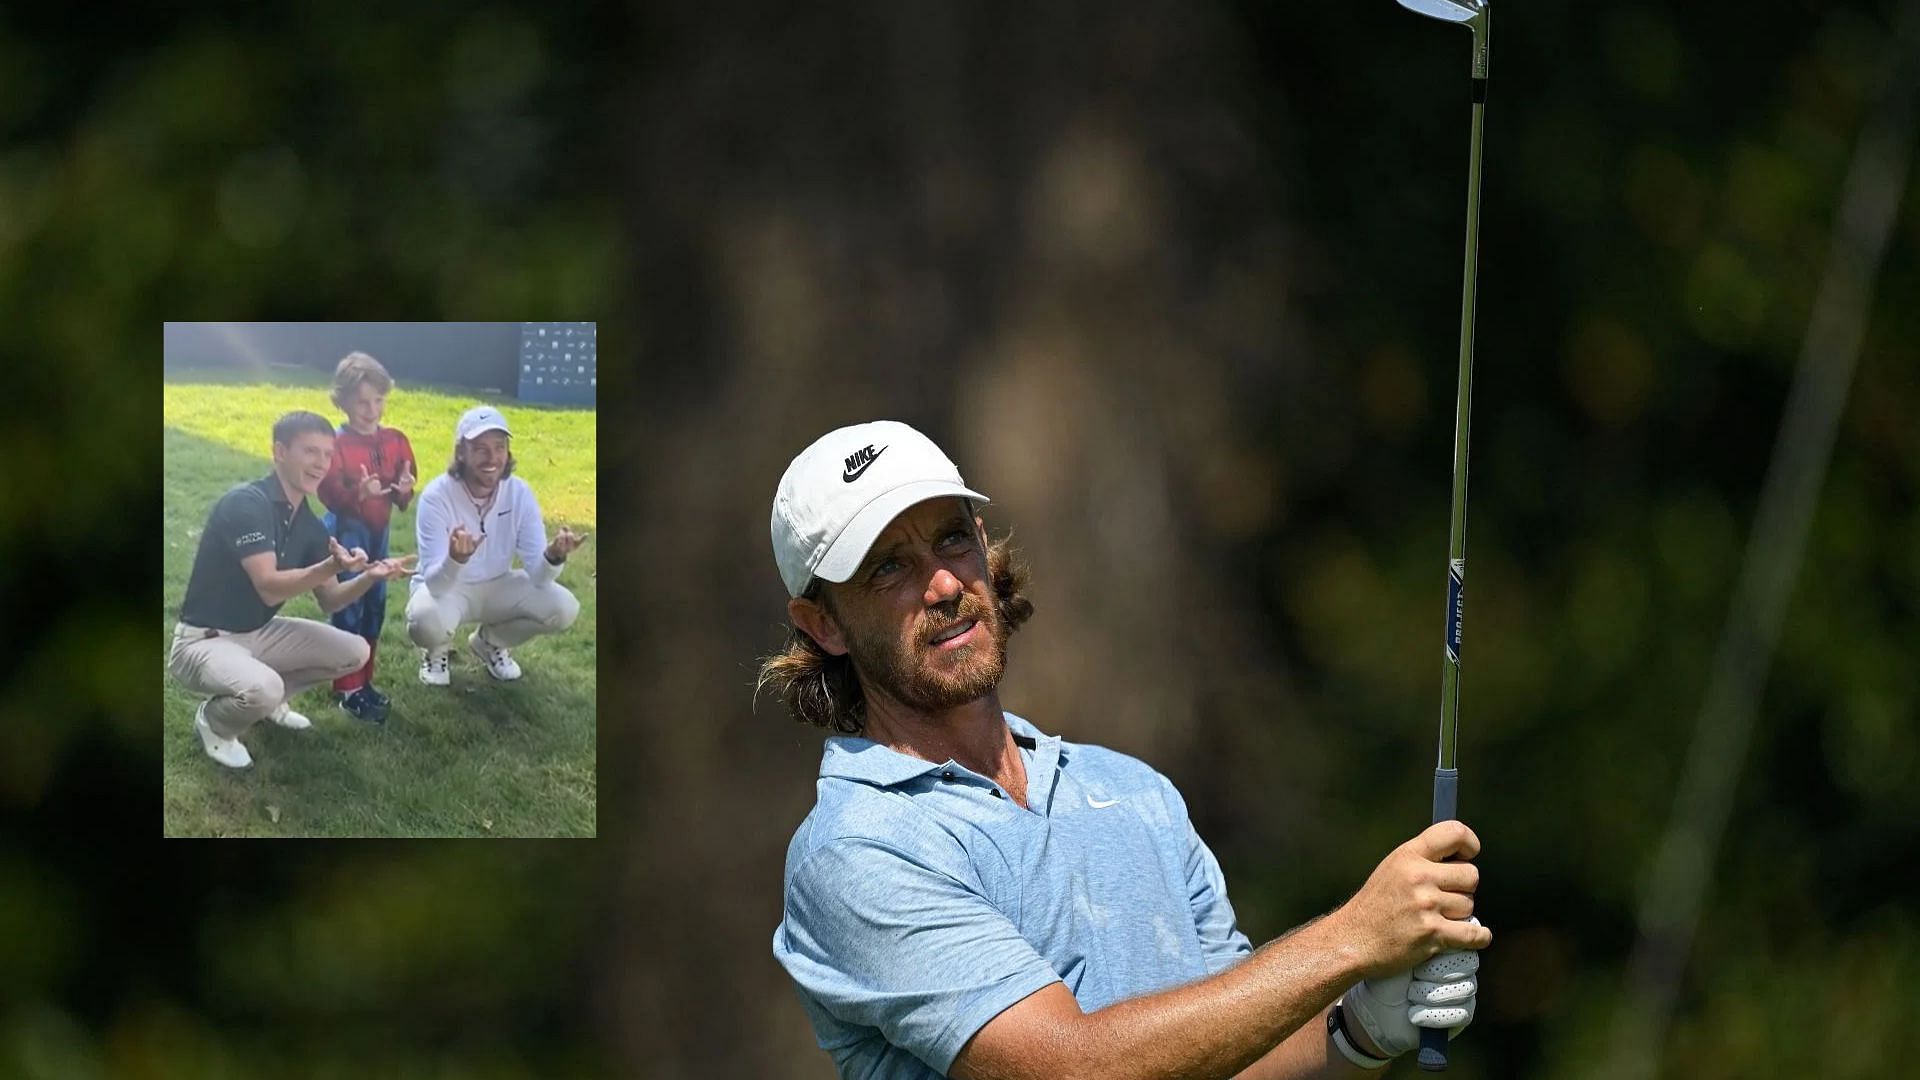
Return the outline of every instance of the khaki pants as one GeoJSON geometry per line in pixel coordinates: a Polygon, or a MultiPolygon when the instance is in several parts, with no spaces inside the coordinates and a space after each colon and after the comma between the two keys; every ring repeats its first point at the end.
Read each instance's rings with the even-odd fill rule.
{"type": "Polygon", "coordinates": [[[415,644],[427,649],[448,645],[462,622],[479,622],[491,644],[504,648],[514,647],[537,635],[562,632],[572,625],[580,610],[577,598],[555,581],[536,587],[524,570],[513,570],[487,582],[457,585],[436,597],[424,584],[413,589],[407,608],[408,634],[415,644]]]}
{"type": "Polygon", "coordinates": [[[358,670],[369,657],[368,643],[361,637],[313,620],[274,616],[264,627],[247,633],[218,632],[209,638],[205,629],[180,622],[175,628],[168,664],[169,673],[188,690],[211,697],[205,712],[209,727],[223,737],[237,737],[255,722],[270,715],[280,704],[302,690],[358,670]]]}

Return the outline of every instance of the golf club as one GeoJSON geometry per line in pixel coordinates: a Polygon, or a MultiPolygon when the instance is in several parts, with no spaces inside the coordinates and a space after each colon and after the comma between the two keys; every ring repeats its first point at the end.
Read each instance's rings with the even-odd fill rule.
{"type": "MultiPolygon", "coordinates": [[[[1469,427],[1483,116],[1488,70],[1489,9],[1485,0],[1397,0],[1407,10],[1445,21],[1464,24],[1473,32],[1472,73],[1473,91],[1465,256],[1448,561],[1448,584],[1438,762],[1435,770],[1432,821],[1456,819],[1458,771],[1455,763],[1460,669],[1460,641],[1465,563],[1465,518],[1468,472],[1469,427]]],[[[1447,1067],[1448,1033],[1442,1029],[1423,1029],[1417,1060],[1422,1071],[1444,1071],[1447,1067]]]]}

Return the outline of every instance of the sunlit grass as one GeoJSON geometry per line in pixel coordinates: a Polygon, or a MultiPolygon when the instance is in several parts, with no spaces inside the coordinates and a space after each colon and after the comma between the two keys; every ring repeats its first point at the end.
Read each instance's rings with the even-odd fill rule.
{"type": "MultiPolygon", "coordinates": [[[[593,410],[529,405],[496,395],[402,383],[391,394],[383,423],[406,434],[421,465],[421,485],[449,464],[453,428],[460,414],[477,404],[491,404],[503,411],[514,430],[512,449],[517,462],[516,473],[534,487],[548,522],[592,526],[596,519],[596,414],[593,410]]],[[[254,457],[269,458],[271,423],[286,412],[305,409],[337,423],[343,418],[328,397],[330,382],[325,373],[305,369],[275,368],[269,382],[179,381],[163,385],[163,421],[165,426],[254,457]]]]}

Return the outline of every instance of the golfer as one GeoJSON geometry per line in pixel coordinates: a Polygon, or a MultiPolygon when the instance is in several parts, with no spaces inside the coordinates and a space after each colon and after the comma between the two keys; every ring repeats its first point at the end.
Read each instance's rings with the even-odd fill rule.
{"type": "Polygon", "coordinates": [[[328,473],[336,435],[327,419],[303,410],[281,416],[272,429],[272,471],[259,480],[232,488],[215,503],[201,536],[169,652],[169,673],[191,692],[207,696],[197,707],[194,726],[208,757],[229,768],[246,768],[253,758],[239,737],[261,718],[295,731],[311,729],[309,718],[290,709],[288,700],[305,688],[360,670],[369,658],[368,642],[359,635],[311,620],[279,616],[280,608],[293,597],[311,590],[323,611],[336,612],[360,599],[371,587],[408,574],[411,557],[372,560],[361,547],[346,548],[330,536],[306,503],[328,473]]]}
{"type": "Polygon", "coordinates": [[[1033,613],[1007,541],[989,541],[974,508],[985,502],[938,447],[906,424],[882,421],[834,430],[793,459],[775,493],[770,529],[792,625],[786,649],[764,661],[761,674],[799,720],[842,733],[826,740],[814,807],[791,840],[774,954],[795,982],[818,1039],[846,1078],[1069,1077],[1265,1078],[1362,1075],[1417,1047],[1422,1026],[1460,1031],[1473,1017],[1477,952],[1492,936],[1471,917],[1479,840],[1457,820],[1435,824],[1388,855],[1348,902],[1256,950],[1238,929],[1219,865],[1190,822],[1180,792],[1145,763],[1098,746],[1068,742],[1003,709],[997,694],[1011,633],[1033,613]]]}
{"type": "Polygon", "coordinates": [[[434,478],[423,491],[416,516],[417,547],[421,560],[406,612],[409,636],[421,649],[420,681],[431,686],[450,686],[449,654],[453,637],[463,622],[477,624],[467,639],[468,649],[495,680],[519,680],[523,671],[508,650],[537,635],[565,632],[580,612],[577,599],[556,580],[568,558],[588,537],[563,526],[549,542],[536,495],[524,480],[514,476],[516,462],[510,450],[511,433],[504,415],[490,406],[477,406],[464,413],[456,426],[453,455],[445,474],[434,478]],[[517,554],[522,567],[511,566],[517,554]]]}

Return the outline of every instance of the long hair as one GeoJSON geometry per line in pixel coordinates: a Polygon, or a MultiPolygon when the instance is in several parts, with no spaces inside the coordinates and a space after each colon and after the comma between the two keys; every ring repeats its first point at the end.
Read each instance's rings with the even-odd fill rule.
{"type": "MultiPolygon", "coordinates": [[[[790,624],[784,648],[762,660],[755,688],[756,699],[762,690],[772,688],[798,722],[856,736],[864,730],[865,698],[850,655],[829,655],[805,632],[790,624]]],[[[1008,536],[989,543],[987,551],[989,576],[999,614],[1009,636],[1031,616],[1034,607],[1024,593],[1030,575],[1028,567],[1019,560],[1008,536]]],[[[828,604],[817,577],[803,597],[828,604]]]]}

